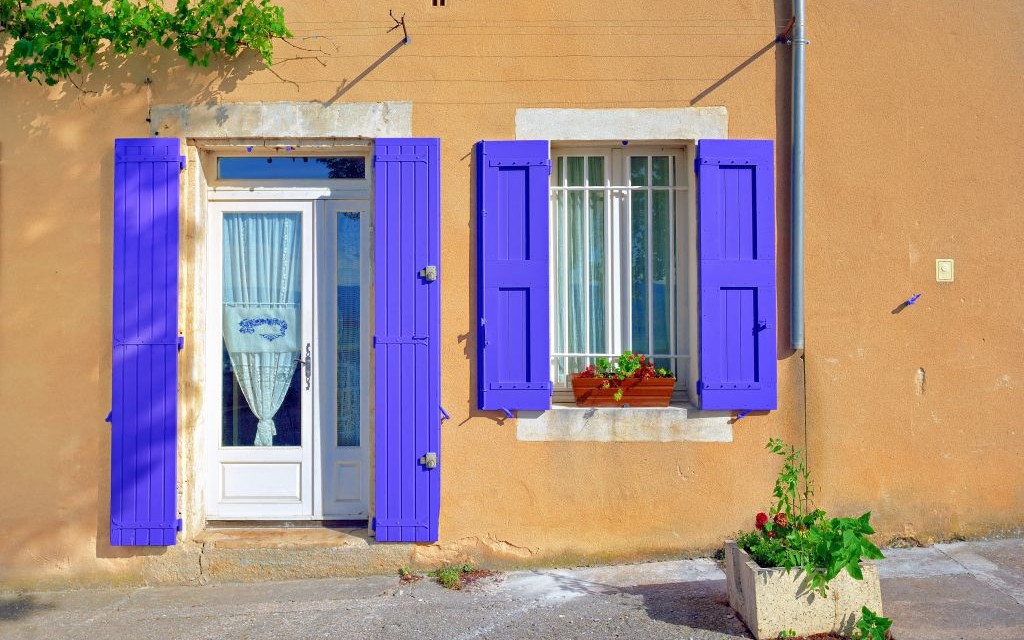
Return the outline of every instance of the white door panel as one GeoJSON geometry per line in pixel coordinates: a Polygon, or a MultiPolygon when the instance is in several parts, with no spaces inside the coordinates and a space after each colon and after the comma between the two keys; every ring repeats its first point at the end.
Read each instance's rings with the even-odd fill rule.
{"type": "Polygon", "coordinates": [[[306,352],[312,353],[316,295],[313,288],[314,205],[308,201],[210,203],[209,307],[208,388],[212,399],[208,435],[207,514],[212,519],[241,519],[310,518],[313,513],[315,431],[313,421],[314,390],[306,352]]]}

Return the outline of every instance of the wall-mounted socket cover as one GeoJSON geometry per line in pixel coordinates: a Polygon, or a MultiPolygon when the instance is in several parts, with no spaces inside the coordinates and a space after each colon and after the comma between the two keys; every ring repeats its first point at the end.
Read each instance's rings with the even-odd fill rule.
{"type": "Polygon", "coordinates": [[[936,259],[936,282],[954,282],[954,259],[936,259]]]}

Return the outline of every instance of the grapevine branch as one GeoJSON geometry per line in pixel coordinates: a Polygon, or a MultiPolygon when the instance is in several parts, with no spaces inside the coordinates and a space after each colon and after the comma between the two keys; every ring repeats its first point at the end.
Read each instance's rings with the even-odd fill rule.
{"type": "Polygon", "coordinates": [[[108,52],[124,57],[153,43],[173,51],[191,65],[207,66],[213,56],[233,57],[245,50],[255,51],[269,67],[273,62],[273,40],[280,39],[298,49],[303,48],[287,40],[292,36],[285,24],[283,10],[268,0],[177,0],[173,10],[166,10],[158,0],[61,0],[55,3],[33,0],[0,0],[0,54],[9,73],[52,86],[63,80],[81,89],[71,76],[94,68],[98,55],[108,52]]]}

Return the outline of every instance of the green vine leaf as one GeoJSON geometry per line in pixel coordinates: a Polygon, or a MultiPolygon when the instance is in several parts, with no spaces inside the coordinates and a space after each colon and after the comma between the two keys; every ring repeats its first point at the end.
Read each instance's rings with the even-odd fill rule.
{"type": "Polygon", "coordinates": [[[7,51],[4,67],[12,74],[51,86],[94,67],[98,54],[108,51],[124,57],[153,43],[174,51],[191,65],[207,66],[213,56],[233,57],[245,50],[256,51],[268,67],[273,64],[273,38],[286,38],[292,35],[286,27],[283,9],[267,0],[177,0],[173,11],[169,11],[157,0],[63,0],[53,4],[31,0],[0,0],[0,51],[7,51]]]}

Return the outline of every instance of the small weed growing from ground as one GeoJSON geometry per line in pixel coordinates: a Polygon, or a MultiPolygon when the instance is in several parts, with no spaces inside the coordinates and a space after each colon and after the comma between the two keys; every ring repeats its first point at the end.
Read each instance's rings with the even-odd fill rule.
{"type": "Polygon", "coordinates": [[[445,565],[427,574],[435,578],[442,586],[448,589],[459,590],[462,588],[462,574],[473,571],[473,566],[467,563],[463,565],[445,565]]]}
{"type": "Polygon", "coordinates": [[[437,582],[446,588],[454,590],[461,590],[476,583],[482,579],[494,576],[495,572],[485,569],[474,568],[470,563],[459,565],[445,565],[427,574],[431,577],[435,578],[437,582]]]}
{"type": "Polygon", "coordinates": [[[415,573],[406,565],[400,568],[398,572],[399,573],[400,581],[404,584],[408,584],[416,582],[422,579],[423,576],[415,573]]]}

